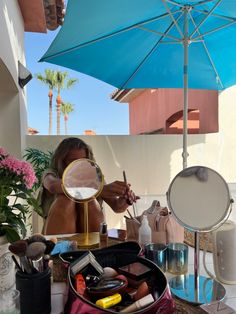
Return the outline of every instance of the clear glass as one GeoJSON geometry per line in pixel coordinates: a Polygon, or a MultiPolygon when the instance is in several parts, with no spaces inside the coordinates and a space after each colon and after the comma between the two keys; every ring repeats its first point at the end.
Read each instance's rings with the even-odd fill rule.
{"type": "Polygon", "coordinates": [[[7,290],[9,291],[5,291],[0,294],[0,314],[20,314],[20,292],[17,290],[7,290]]]}
{"type": "Polygon", "coordinates": [[[146,245],[145,246],[145,257],[149,259],[154,262],[157,266],[161,268],[164,273],[166,270],[166,255],[167,249],[166,245],[157,243],[151,243],[146,245]]]}
{"type": "Polygon", "coordinates": [[[168,272],[178,275],[182,274],[186,274],[188,271],[188,247],[186,244],[180,243],[169,243],[167,247],[167,264],[168,272]]]}

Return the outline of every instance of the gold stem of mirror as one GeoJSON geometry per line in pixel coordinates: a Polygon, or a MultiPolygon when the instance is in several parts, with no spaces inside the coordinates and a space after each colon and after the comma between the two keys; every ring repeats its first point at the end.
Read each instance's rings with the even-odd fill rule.
{"type": "Polygon", "coordinates": [[[85,244],[88,244],[89,242],[89,232],[88,228],[89,230],[88,215],[88,202],[84,202],[84,226],[85,240],[85,244]]]}

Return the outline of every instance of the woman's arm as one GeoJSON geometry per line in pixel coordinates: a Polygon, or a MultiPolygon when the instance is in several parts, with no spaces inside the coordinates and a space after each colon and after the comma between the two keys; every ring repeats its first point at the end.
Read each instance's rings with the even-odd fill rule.
{"type": "Polygon", "coordinates": [[[62,180],[52,173],[49,173],[45,175],[43,179],[43,186],[52,194],[62,194],[64,193],[62,187],[62,180]]]}
{"type": "Polygon", "coordinates": [[[101,196],[104,201],[112,208],[114,212],[119,213],[124,212],[132,203],[137,201],[135,200],[139,199],[139,197],[135,196],[134,192],[130,189],[130,184],[126,184],[125,182],[121,181],[115,181],[109,184],[105,184],[102,191],[100,196],[101,196]]]}

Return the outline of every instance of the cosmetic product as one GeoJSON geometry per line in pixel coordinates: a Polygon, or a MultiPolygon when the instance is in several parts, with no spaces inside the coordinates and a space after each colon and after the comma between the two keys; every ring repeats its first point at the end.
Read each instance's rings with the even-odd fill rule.
{"type": "Polygon", "coordinates": [[[82,273],[81,275],[80,273],[76,275],[75,278],[75,286],[76,290],[79,294],[84,295],[85,289],[86,291],[86,286],[85,281],[82,275],[82,273]]]}
{"type": "Polygon", "coordinates": [[[118,293],[115,294],[102,299],[100,299],[96,301],[96,305],[105,309],[109,308],[121,302],[122,298],[120,294],[118,293]]]}
{"type": "Polygon", "coordinates": [[[149,294],[149,288],[146,282],[146,281],[142,283],[141,283],[137,289],[136,294],[134,294],[133,299],[135,301],[136,301],[143,298],[144,297],[149,294]]]}
{"type": "MultiPolygon", "coordinates": [[[[127,180],[125,171],[123,171],[123,178],[125,183],[127,184],[127,180]]],[[[131,202],[128,198],[126,201],[128,205],[132,205],[134,203],[132,202],[131,202]]],[[[131,215],[131,217],[132,217],[132,216],[131,215]]]]}
{"type": "Polygon", "coordinates": [[[30,238],[29,236],[28,243],[29,244],[30,244],[34,242],[41,242],[45,243],[46,239],[43,235],[39,233],[37,233],[33,234],[30,238]]]}
{"type": "Polygon", "coordinates": [[[32,242],[32,243],[28,245],[26,252],[26,257],[31,261],[32,267],[35,270],[39,272],[43,272],[44,270],[44,254],[46,249],[46,245],[42,242],[32,242]]]}
{"type": "Polygon", "coordinates": [[[152,272],[152,269],[145,265],[139,262],[135,262],[119,268],[118,270],[121,274],[125,275],[128,280],[129,285],[132,287],[136,288],[150,276],[152,272]]]}
{"type": "Polygon", "coordinates": [[[100,249],[101,248],[107,247],[108,243],[108,235],[107,226],[106,222],[102,222],[100,225],[99,240],[100,240],[99,245],[100,249]]]}
{"type": "Polygon", "coordinates": [[[116,293],[120,293],[124,292],[126,288],[128,283],[127,279],[123,276],[119,278],[118,279],[119,275],[118,277],[111,279],[103,279],[98,282],[98,283],[87,286],[87,292],[90,297],[98,299],[99,298],[103,298],[112,295],[116,293]]]}
{"type": "Polygon", "coordinates": [[[20,261],[20,265],[23,271],[24,272],[29,274],[32,272],[32,268],[26,256],[26,252],[28,245],[27,241],[23,240],[19,240],[9,245],[9,250],[14,254],[18,256],[20,261]]]}
{"type": "Polygon", "coordinates": [[[118,274],[116,270],[110,267],[104,267],[103,269],[103,273],[102,278],[105,279],[113,278],[117,276],[118,274]]]}
{"type": "Polygon", "coordinates": [[[141,309],[149,305],[154,302],[154,298],[153,298],[152,294],[148,294],[148,295],[138,300],[132,304],[125,308],[120,311],[120,312],[125,313],[132,313],[141,309]]]}
{"type": "Polygon", "coordinates": [[[132,219],[140,225],[141,224],[139,220],[135,217],[132,216],[128,208],[127,211],[130,217],[130,219],[132,219]]]}
{"type": "Polygon", "coordinates": [[[151,226],[150,228],[149,223],[146,215],[143,215],[142,221],[141,225],[139,229],[139,241],[138,241],[141,247],[144,249],[144,246],[147,244],[151,243],[152,233],[151,226]]]}
{"type": "Polygon", "coordinates": [[[98,263],[95,257],[92,253],[93,252],[89,251],[85,253],[79,258],[71,264],[71,273],[74,277],[77,273],[81,272],[81,274],[84,270],[85,275],[84,273],[85,277],[89,274],[92,275],[99,276],[103,274],[103,270],[102,266],[98,263]]]}

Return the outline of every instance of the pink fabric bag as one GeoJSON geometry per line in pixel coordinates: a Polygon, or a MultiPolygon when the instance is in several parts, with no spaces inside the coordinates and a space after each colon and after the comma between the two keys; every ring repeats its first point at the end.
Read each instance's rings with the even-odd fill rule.
{"type": "MultiPolygon", "coordinates": [[[[154,274],[151,278],[153,285],[153,291],[156,291],[155,301],[147,307],[141,310],[132,313],[143,314],[170,314],[174,312],[175,307],[165,275],[154,263],[142,257],[138,256],[140,252],[140,246],[134,242],[125,242],[102,249],[96,249],[92,251],[95,256],[97,261],[104,267],[108,266],[116,269],[116,268],[138,261],[146,265],[152,269],[154,274]]],[[[70,274],[70,267],[69,265],[68,274],[69,294],[67,304],[65,310],[65,314],[95,314],[118,313],[111,309],[102,309],[76,292],[73,286],[70,274]]],[[[63,253],[61,256],[62,261],[68,265],[82,255],[86,251],[74,251],[76,252],[63,253]]]]}
{"type": "MultiPolygon", "coordinates": [[[[184,229],[176,220],[168,209],[167,207],[161,207],[159,201],[153,201],[152,205],[149,209],[145,210],[141,216],[135,217],[140,223],[142,220],[142,216],[147,214],[148,221],[152,231],[152,243],[158,243],[167,244],[173,242],[175,243],[180,242],[184,242],[184,229]]],[[[133,219],[126,219],[127,240],[132,241],[138,241],[139,230],[140,224],[133,219]]]]}

